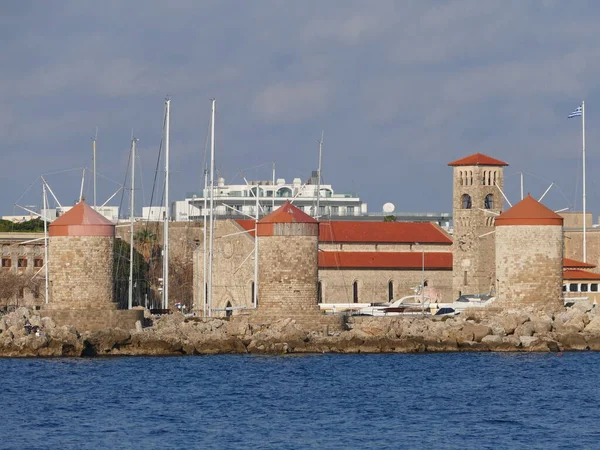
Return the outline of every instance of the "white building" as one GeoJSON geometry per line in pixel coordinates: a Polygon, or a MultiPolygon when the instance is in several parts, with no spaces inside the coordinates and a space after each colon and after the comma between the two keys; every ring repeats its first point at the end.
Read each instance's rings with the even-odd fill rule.
{"type": "Polygon", "coordinates": [[[153,221],[161,221],[164,219],[165,211],[165,206],[153,206],[149,207],[142,207],[142,220],[153,221]]]}
{"type": "MultiPolygon", "coordinates": [[[[100,214],[106,218],[116,223],[119,219],[119,206],[98,206],[96,207],[90,206],[94,209],[100,214]]],[[[41,209],[41,215],[47,217],[51,222],[62,215],[70,210],[74,206],[60,206],[62,207],[50,208],[46,209],[48,210],[41,209]]]]}
{"type": "MultiPolygon", "coordinates": [[[[258,195],[260,213],[261,217],[271,212],[289,200],[293,201],[294,205],[309,215],[324,218],[361,216],[367,214],[367,204],[354,194],[336,194],[331,185],[317,183],[317,173],[313,172],[312,177],[303,184],[300,178],[295,178],[291,184],[280,178],[276,180],[275,184],[271,181],[250,181],[246,184],[240,185],[226,185],[224,178],[219,178],[214,193],[214,214],[220,218],[242,218],[256,215],[256,195],[258,195]],[[319,189],[319,210],[317,213],[317,189],[319,189]]],[[[172,216],[174,220],[202,220],[205,201],[206,197],[206,212],[208,216],[209,209],[210,189],[206,189],[203,194],[172,203],[172,216]]]]}

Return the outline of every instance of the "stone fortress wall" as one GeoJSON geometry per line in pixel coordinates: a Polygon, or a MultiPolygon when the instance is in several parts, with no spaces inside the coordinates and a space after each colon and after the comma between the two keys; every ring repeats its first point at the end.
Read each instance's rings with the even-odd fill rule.
{"type": "Polygon", "coordinates": [[[562,306],[562,292],[563,270],[562,226],[516,225],[512,226],[497,226],[496,231],[496,245],[498,289],[497,293],[500,306],[508,308],[531,306],[544,307],[548,306],[558,308],[562,306]]]}
{"type": "Polygon", "coordinates": [[[95,308],[110,309],[116,309],[117,305],[113,301],[113,264],[114,238],[102,236],[52,236],[49,240],[50,301],[46,308],[51,309],[89,309],[91,303],[95,308]]]}

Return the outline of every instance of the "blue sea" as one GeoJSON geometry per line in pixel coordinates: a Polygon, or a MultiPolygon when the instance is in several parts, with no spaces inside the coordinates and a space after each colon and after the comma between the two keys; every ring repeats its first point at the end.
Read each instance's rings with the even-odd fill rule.
{"type": "Polygon", "coordinates": [[[420,354],[260,356],[131,357],[82,359],[0,359],[1,389],[0,448],[7,449],[197,449],[509,449],[600,448],[600,353],[529,354],[479,353],[420,354]]]}

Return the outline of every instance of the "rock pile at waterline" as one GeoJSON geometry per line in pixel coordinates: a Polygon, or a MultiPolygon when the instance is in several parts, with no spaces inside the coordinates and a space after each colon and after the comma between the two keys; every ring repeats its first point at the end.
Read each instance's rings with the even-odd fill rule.
{"type": "Polygon", "coordinates": [[[280,320],[269,324],[253,324],[243,317],[225,319],[188,319],[178,313],[160,317],[147,316],[151,326],[132,330],[108,329],[101,331],[80,333],[73,327],[57,327],[50,318],[41,318],[27,308],[21,308],[0,318],[0,357],[146,355],[190,355],[236,353],[273,354],[298,353],[394,353],[480,351],[503,351],[553,352],[576,350],[600,350],[600,307],[581,304],[554,313],[543,313],[531,311],[506,311],[498,313],[479,311],[441,318],[421,317],[347,317],[347,331],[331,333],[326,329],[308,331],[301,328],[291,319],[280,320]]]}

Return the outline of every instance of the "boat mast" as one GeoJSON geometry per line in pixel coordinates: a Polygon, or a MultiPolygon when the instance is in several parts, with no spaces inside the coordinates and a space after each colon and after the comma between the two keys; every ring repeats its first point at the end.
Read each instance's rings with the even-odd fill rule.
{"type": "Polygon", "coordinates": [[[253,301],[253,307],[257,308],[258,277],[258,232],[259,210],[259,197],[260,187],[257,183],[256,188],[256,212],[255,225],[254,248],[254,278],[253,301]]]}
{"type": "Polygon", "coordinates": [[[83,193],[85,178],[85,173],[86,169],[84,168],[82,172],[82,178],[81,182],[80,191],[79,201],[82,201],[83,199],[83,193]]]}
{"type": "Polygon", "coordinates": [[[47,208],[48,206],[46,190],[46,184],[42,182],[43,192],[43,201],[44,215],[42,218],[44,222],[44,242],[45,246],[44,250],[45,268],[45,303],[48,304],[49,300],[49,260],[48,241],[47,218],[47,208]]]}
{"type": "Polygon", "coordinates": [[[163,255],[163,309],[169,309],[169,303],[169,228],[170,213],[169,202],[169,153],[170,121],[170,100],[168,97],[165,101],[166,108],[165,127],[164,131],[165,135],[165,197],[164,208],[163,255]]]}
{"type": "Polygon", "coordinates": [[[583,262],[587,262],[586,230],[587,227],[586,222],[586,169],[585,146],[585,110],[584,101],[582,101],[581,106],[582,130],[582,142],[583,180],[583,186],[582,190],[583,196],[582,202],[583,210],[583,262]]]}
{"type": "Polygon", "coordinates": [[[96,144],[98,131],[98,127],[96,127],[96,131],[95,136],[92,141],[93,145],[93,156],[92,154],[93,160],[93,196],[94,196],[93,200],[94,210],[96,210],[97,206],[97,195],[96,180],[97,182],[96,175],[96,144]]]}
{"type": "Polygon", "coordinates": [[[322,131],[321,140],[320,138],[319,145],[319,150],[318,169],[317,173],[318,177],[317,184],[317,190],[316,194],[317,196],[316,205],[316,209],[314,217],[317,218],[320,216],[320,192],[321,172],[322,150],[323,137],[324,131],[322,131]]]}
{"type": "Polygon", "coordinates": [[[212,317],[213,270],[214,231],[214,162],[215,154],[214,156],[215,147],[215,118],[216,100],[212,98],[211,115],[211,136],[210,173],[210,208],[209,212],[210,230],[209,253],[208,255],[209,259],[208,288],[208,296],[207,300],[208,316],[212,317]]]}
{"type": "Polygon", "coordinates": [[[204,199],[203,214],[203,224],[204,228],[203,233],[203,284],[202,288],[203,292],[203,317],[207,317],[207,197],[207,184],[208,178],[207,173],[207,169],[205,166],[204,171],[204,190],[203,195],[204,199]]]}
{"type": "Polygon", "coordinates": [[[272,181],[273,185],[272,202],[272,211],[276,210],[275,209],[275,195],[276,191],[275,182],[275,162],[273,162],[272,165],[272,181]]]}
{"type": "Polygon", "coordinates": [[[130,261],[129,274],[128,297],[128,309],[132,309],[133,305],[133,276],[134,254],[134,212],[135,172],[135,161],[136,139],[133,137],[131,144],[131,190],[130,201],[131,199],[130,208],[130,253],[129,257],[130,261]]]}

